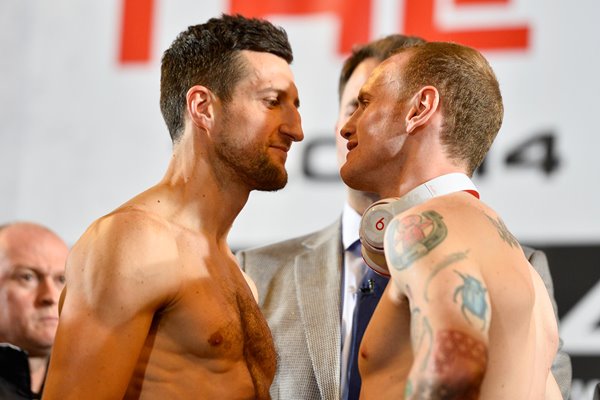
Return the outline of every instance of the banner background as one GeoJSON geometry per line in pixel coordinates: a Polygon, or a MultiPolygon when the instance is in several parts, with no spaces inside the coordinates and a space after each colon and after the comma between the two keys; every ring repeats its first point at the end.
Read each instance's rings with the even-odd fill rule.
{"type": "Polygon", "coordinates": [[[337,81],[342,62],[353,42],[365,42],[392,32],[418,34],[427,39],[455,40],[478,46],[490,61],[500,81],[506,109],[503,127],[481,171],[475,179],[484,200],[498,211],[514,234],[524,243],[534,243],[548,250],[563,322],[561,333],[568,350],[591,361],[575,381],[573,398],[590,398],[586,392],[600,373],[600,314],[580,305],[588,298],[600,297],[597,275],[600,251],[600,196],[597,155],[600,146],[595,109],[600,88],[600,27],[597,22],[600,4],[593,0],[580,0],[575,3],[538,0],[433,0],[273,1],[111,0],[100,2],[21,0],[0,1],[0,186],[0,222],[21,219],[37,221],[52,227],[72,245],[92,221],[158,181],[166,169],[172,147],[158,107],[160,55],[181,30],[226,11],[265,16],[288,31],[295,55],[293,67],[300,94],[305,141],[293,146],[288,158],[289,186],[276,193],[254,193],[234,225],[228,240],[234,249],[260,245],[307,233],[331,222],[340,214],[345,192],[337,174],[333,141],[337,106],[337,81]],[[131,48],[123,45],[132,34],[135,39],[131,48]]]}

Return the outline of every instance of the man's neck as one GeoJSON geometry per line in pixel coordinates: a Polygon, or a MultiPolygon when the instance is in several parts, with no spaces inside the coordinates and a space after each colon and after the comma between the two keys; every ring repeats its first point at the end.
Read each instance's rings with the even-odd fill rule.
{"type": "Polygon", "coordinates": [[[465,174],[464,169],[447,163],[444,167],[440,162],[440,166],[434,167],[430,166],[422,170],[416,168],[405,176],[399,176],[397,181],[381,190],[381,198],[394,197],[402,197],[417,187],[438,177],[454,173],[458,173],[465,174]]]}
{"type": "Polygon", "coordinates": [[[39,393],[41,389],[46,375],[46,371],[48,363],[48,357],[47,356],[43,357],[28,357],[30,371],[31,389],[32,393],[39,393]]]}
{"type": "Polygon", "coordinates": [[[166,194],[171,202],[168,206],[173,207],[171,216],[180,220],[174,221],[194,231],[202,231],[211,235],[216,235],[217,239],[226,237],[235,219],[247,202],[250,190],[245,182],[238,182],[231,177],[224,177],[214,168],[207,155],[194,144],[195,143],[179,143],[174,151],[171,161],[163,179],[152,191],[158,193],[166,194]]]}
{"type": "Polygon", "coordinates": [[[364,212],[371,204],[380,199],[376,194],[372,193],[355,190],[346,186],[347,196],[347,201],[350,206],[361,216],[364,212]]]}

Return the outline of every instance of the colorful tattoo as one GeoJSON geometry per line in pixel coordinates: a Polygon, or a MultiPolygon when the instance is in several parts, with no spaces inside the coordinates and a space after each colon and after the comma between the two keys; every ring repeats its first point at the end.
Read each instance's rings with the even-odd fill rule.
{"type": "Polygon", "coordinates": [[[465,311],[466,310],[483,321],[483,325],[481,329],[485,329],[486,323],[486,316],[488,304],[485,295],[487,291],[479,280],[470,275],[464,275],[455,270],[455,271],[463,280],[463,284],[455,289],[453,299],[456,304],[458,295],[461,294],[462,302],[461,311],[469,323],[472,323],[465,311]]]}
{"type": "Polygon", "coordinates": [[[428,295],[428,288],[431,281],[435,275],[445,268],[455,263],[463,260],[467,258],[468,251],[462,252],[453,253],[447,256],[443,261],[439,263],[434,267],[432,272],[425,282],[424,295],[426,302],[430,301],[429,300],[428,295]]]}
{"type": "Polygon", "coordinates": [[[432,371],[436,377],[434,381],[425,379],[418,382],[415,393],[417,398],[441,399],[478,399],[479,390],[482,382],[488,359],[486,347],[484,343],[462,332],[451,330],[442,330],[437,333],[433,355],[432,371]]]}
{"type": "Polygon", "coordinates": [[[486,214],[485,214],[488,219],[496,228],[502,240],[509,244],[512,247],[519,247],[519,243],[516,239],[508,229],[504,223],[499,217],[495,219],[486,214]]]}
{"type": "Polygon", "coordinates": [[[434,210],[430,211],[426,211],[419,215],[410,215],[405,217],[400,220],[393,220],[388,229],[390,233],[386,235],[387,242],[385,244],[389,250],[391,264],[398,270],[402,270],[408,267],[416,260],[426,255],[447,237],[447,228],[442,220],[442,216],[434,210]]]}

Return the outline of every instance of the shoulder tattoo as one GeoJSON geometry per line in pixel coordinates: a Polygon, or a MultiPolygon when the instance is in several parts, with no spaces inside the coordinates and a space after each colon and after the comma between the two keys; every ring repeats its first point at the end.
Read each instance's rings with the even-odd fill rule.
{"type": "Polygon", "coordinates": [[[399,270],[402,270],[410,266],[416,260],[426,255],[446,238],[447,234],[447,228],[443,221],[443,217],[435,211],[430,210],[419,214],[414,214],[408,215],[399,220],[394,219],[389,226],[386,233],[386,241],[385,245],[388,250],[388,256],[393,267],[399,270]]]}
{"type": "Polygon", "coordinates": [[[491,217],[487,214],[485,214],[488,219],[492,225],[496,228],[502,240],[508,244],[512,247],[519,247],[519,243],[516,239],[508,229],[502,220],[498,217],[495,219],[491,217]]]}

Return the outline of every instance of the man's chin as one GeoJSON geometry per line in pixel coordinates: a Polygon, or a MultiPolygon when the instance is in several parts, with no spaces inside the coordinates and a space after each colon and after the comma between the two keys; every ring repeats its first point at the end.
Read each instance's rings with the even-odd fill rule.
{"type": "Polygon", "coordinates": [[[52,347],[54,340],[54,335],[50,336],[45,335],[42,337],[38,337],[29,341],[31,342],[27,349],[25,349],[30,357],[46,357],[50,355],[52,347]]]}
{"type": "Polygon", "coordinates": [[[284,168],[283,171],[272,171],[268,174],[264,174],[263,176],[259,177],[255,180],[254,190],[265,191],[276,191],[282,189],[286,186],[288,179],[287,173],[284,168]]]}
{"type": "Polygon", "coordinates": [[[255,190],[262,191],[277,191],[282,189],[286,186],[287,182],[287,177],[283,180],[273,181],[266,183],[260,184],[255,187],[255,190]]]}
{"type": "Polygon", "coordinates": [[[364,191],[361,185],[361,180],[359,174],[355,173],[348,165],[348,161],[340,168],[340,175],[343,181],[346,185],[352,189],[360,191],[364,191]]]}

